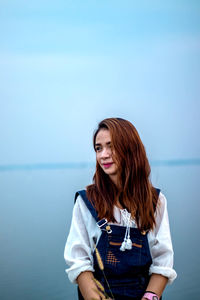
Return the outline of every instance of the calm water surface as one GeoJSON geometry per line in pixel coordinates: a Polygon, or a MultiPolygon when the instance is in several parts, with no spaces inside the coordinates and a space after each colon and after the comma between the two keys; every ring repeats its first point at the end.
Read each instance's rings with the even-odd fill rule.
{"type": "MultiPolygon", "coordinates": [[[[20,171],[0,172],[0,197],[1,201],[0,220],[0,238],[1,242],[0,253],[0,300],[7,300],[19,299],[24,300],[61,300],[76,299],[76,287],[69,282],[64,270],[66,268],[63,256],[64,247],[70,224],[73,205],[73,199],[75,191],[82,188],[91,182],[93,170],[89,168],[83,169],[49,170],[20,171]]],[[[197,299],[200,292],[200,286],[198,280],[200,268],[199,248],[200,244],[199,231],[199,214],[200,208],[198,192],[200,173],[200,166],[190,166],[166,167],[153,167],[152,172],[152,180],[155,186],[160,187],[167,198],[173,243],[175,254],[175,266],[178,276],[173,285],[167,287],[164,299],[173,300],[179,300],[197,299]]]]}

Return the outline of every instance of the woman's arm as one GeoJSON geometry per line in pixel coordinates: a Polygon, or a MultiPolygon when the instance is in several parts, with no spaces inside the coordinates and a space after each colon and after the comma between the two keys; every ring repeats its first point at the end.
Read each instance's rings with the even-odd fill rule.
{"type": "Polygon", "coordinates": [[[101,235],[101,230],[97,227],[94,219],[80,196],[78,196],[75,204],[73,210],[72,220],[69,234],[66,243],[65,247],[64,256],[66,262],[69,267],[66,269],[69,279],[72,283],[77,283],[76,280],[80,273],[85,271],[89,271],[94,272],[93,263],[93,236],[98,240],[100,233],[101,235]]]}
{"type": "Polygon", "coordinates": [[[77,281],[78,285],[82,295],[85,300],[100,300],[101,298],[95,290],[97,290],[96,283],[95,285],[93,273],[89,271],[84,271],[86,272],[83,272],[78,276],[77,281]]]}
{"type": "MultiPolygon", "coordinates": [[[[148,232],[148,239],[150,247],[150,250],[152,258],[152,264],[149,271],[151,276],[150,275],[150,280],[146,290],[153,292],[160,297],[162,294],[167,284],[173,282],[177,275],[173,267],[173,249],[172,245],[171,238],[169,223],[167,208],[167,203],[166,199],[162,193],[160,193],[158,206],[156,212],[156,225],[153,231],[148,232]]],[[[143,296],[142,300],[146,299],[143,296]]]]}
{"type": "MultiPolygon", "coordinates": [[[[165,277],[159,274],[152,274],[150,278],[150,280],[146,290],[149,291],[153,292],[160,297],[161,297],[162,294],[168,281],[168,278],[165,277]]],[[[142,299],[143,300],[145,300],[144,296],[142,299]]]]}
{"type": "Polygon", "coordinates": [[[173,267],[173,259],[174,255],[171,238],[169,223],[167,207],[167,201],[164,195],[160,193],[158,206],[156,212],[156,225],[153,231],[148,232],[148,238],[150,249],[152,260],[152,264],[149,271],[150,275],[157,274],[162,276],[168,278],[168,282],[169,284],[173,282],[177,275],[173,267]]]}

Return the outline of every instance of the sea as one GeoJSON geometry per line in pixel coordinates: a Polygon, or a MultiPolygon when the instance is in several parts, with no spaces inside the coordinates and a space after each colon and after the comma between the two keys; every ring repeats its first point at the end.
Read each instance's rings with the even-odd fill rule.
{"type": "MultiPolygon", "coordinates": [[[[65,244],[70,227],[74,200],[75,191],[82,189],[87,185],[91,183],[94,170],[93,166],[82,165],[74,167],[73,165],[66,167],[27,167],[0,169],[0,300],[77,300],[77,287],[69,281],[65,271],[67,267],[63,256],[65,244]]],[[[161,189],[167,199],[169,217],[174,253],[174,267],[177,273],[177,278],[173,284],[167,286],[163,295],[163,300],[178,300],[199,299],[200,291],[199,277],[200,271],[200,257],[199,253],[200,243],[199,225],[200,215],[199,182],[200,174],[200,164],[177,164],[167,165],[153,165],[151,179],[153,185],[161,189]]]]}

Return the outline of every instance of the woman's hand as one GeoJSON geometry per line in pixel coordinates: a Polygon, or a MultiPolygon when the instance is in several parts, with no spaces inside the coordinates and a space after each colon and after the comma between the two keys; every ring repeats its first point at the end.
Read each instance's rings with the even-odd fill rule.
{"type": "Polygon", "coordinates": [[[104,294],[104,290],[103,286],[100,288],[99,289],[100,282],[97,281],[94,277],[92,272],[90,271],[84,271],[78,276],[77,281],[79,288],[84,299],[85,300],[113,300],[110,298],[106,298],[106,296],[104,294]]]}

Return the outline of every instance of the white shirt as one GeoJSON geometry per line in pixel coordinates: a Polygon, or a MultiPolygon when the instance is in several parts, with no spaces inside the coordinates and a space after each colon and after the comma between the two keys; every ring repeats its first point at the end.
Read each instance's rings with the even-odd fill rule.
{"type": "MultiPolygon", "coordinates": [[[[81,272],[86,271],[90,271],[94,272],[93,264],[93,260],[94,238],[98,243],[101,233],[101,231],[81,197],[82,196],[78,196],[73,209],[72,221],[64,252],[64,257],[66,262],[69,267],[66,271],[71,282],[76,284],[76,279],[81,272]]],[[[173,256],[174,256],[171,239],[167,208],[167,202],[165,196],[160,192],[159,201],[155,214],[156,225],[153,230],[148,233],[148,239],[150,251],[152,259],[152,264],[149,271],[150,275],[153,273],[160,274],[168,278],[168,283],[172,283],[177,275],[173,267],[173,256]]],[[[115,225],[126,226],[123,216],[125,211],[114,205],[114,216],[116,220],[115,225]]],[[[135,223],[132,219],[131,227],[136,227],[135,223]]]]}

